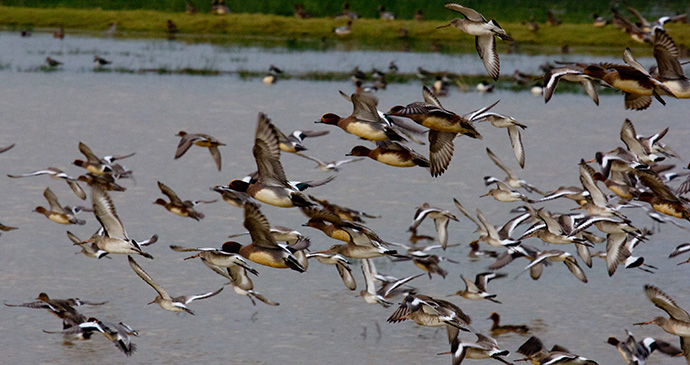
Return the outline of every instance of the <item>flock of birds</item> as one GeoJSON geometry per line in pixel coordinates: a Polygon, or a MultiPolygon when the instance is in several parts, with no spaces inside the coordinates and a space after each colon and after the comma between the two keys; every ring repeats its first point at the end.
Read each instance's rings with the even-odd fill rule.
{"type": "MultiPolygon", "coordinates": [[[[496,339],[473,328],[471,317],[453,302],[424,294],[408,284],[422,275],[449,275],[442,262],[456,262],[433,252],[454,247],[448,243],[448,224],[459,219],[454,213],[426,203],[417,208],[410,228],[412,247],[387,241],[364,224],[372,215],[315,198],[303,191],[329,183],[333,177],[318,181],[289,181],[280,159],[282,153],[293,153],[316,163],[321,170],[337,172],[342,166],[368,158],[397,168],[426,167],[434,178],[442,175],[449,168],[458,134],[482,139],[474,124],[487,121],[497,128],[506,128],[518,166],[525,167],[525,152],[520,133],[526,126],[509,116],[489,111],[496,103],[462,115],[444,108],[433,91],[423,86],[422,99],[379,111],[377,98],[368,92],[341,93],[353,106],[352,114],[345,117],[326,112],[316,123],[334,126],[363,140],[374,142],[375,148],[353,145],[349,159],[327,162],[305,154],[305,139],[327,135],[329,131],[297,131],[286,135],[263,112],[258,115],[252,152],[257,172],[212,188],[224,201],[242,210],[247,233],[249,245],[227,240],[220,248],[169,246],[175,252],[195,252],[184,260],[199,258],[212,271],[228,279],[235,293],[274,307],[279,304],[255,290],[250,276],[259,274],[255,265],[306,272],[311,259],[335,267],[348,291],[358,288],[351,269],[352,260],[360,260],[365,285],[359,294],[368,304],[395,306],[391,298],[397,294],[404,297],[386,320],[392,324],[409,320],[421,326],[445,327],[453,365],[468,359],[493,359],[510,365],[509,351],[500,347],[496,339]],[[311,239],[297,230],[271,224],[258,203],[300,211],[306,217],[305,225],[339,242],[324,250],[311,250],[311,239]],[[394,261],[412,261],[423,273],[400,278],[379,274],[372,259],[384,257],[394,261]],[[417,229],[426,219],[435,221],[436,237],[417,235],[417,229]],[[428,134],[429,156],[415,151],[408,142],[423,144],[422,135],[428,134]],[[417,241],[437,240],[439,244],[420,248],[417,241]]],[[[638,134],[630,120],[624,120],[619,134],[623,145],[595,154],[594,159],[579,163],[579,184],[545,192],[521,179],[487,147],[487,156],[507,175],[503,178],[487,176],[484,180],[491,187],[485,195],[501,202],[522,202],[511,220],[497,227],[479,209],[473,214],[454,198],[455,207],[478,227],[469,257],[493,259],[487,270],[473,279],[461,276],[466,288],[453,294],[465,299],[498,302],[497,295],[488,292],[488,282],[507,276],[496,270],[526,259],[524,270],[536,281],[546,268],[560,262],[581,282],[589,282],[580,261],[590,269],[594,258],[604,258],[609,276],[614,275],[619,266],[653,272],[659,269],[632,254],[636,246],[649,240],[649,231],[639,228],[624,213],[624,209],[644,209],[650,218],[689,230],[677,220],[690,220],[690,202],[683,196],[690,191],[690,177],[663,161],[680,157],[662,141],[668,129],[647,137],[638,134]],[[580,211],[563,213],[549,210],[548,203],[556,199],[570,199],[580,211]],[[535,237],[550,246],[543,250],[524,242],[535,237]],[[555,248],[551,245],[574,248],[575,253],[555,248]],[[493,250],[481,250],[479,242],[492,246],[493,250]],[[593,251],[605,242],[605,250],[593,251]],[[607,195],[600,182],[614,195],[607,195]]],[[[130,269],[157,293],[154,302],[164,310],[194,314],[188,304],[220,294],[223,288],[201,294],[172,296],[143,269],[152,264],[152,255],[144,249],[157,241],[157,234],[142,242],[128,237],[109,192],[126,190],[117,180],[132,178],[134,173],[118,162],[135,154],[100,157],[81,141],[78,148],[86,159],[72,162],[87,171],[76,178],[55,167],[8,177],[23,178],[45,175],[65,181],[78,198],[89,198],[81,183],[89,184],[91,206],[61,206],[56,195],[47,187],[43,193],[50,207],[38,207],[34,210],[57,224],[87,224],[76,215],[92,211],[101,228],[85,241],[67,231],[68,238],[88,257],[98,259],[127,255],[130,269]]],[[[627,108],[643,109],[650,105],[652,96],[690,97],[690,83],[683,73],[675,43],[660,26],[652,30],[658,73],[648,72],[625,50],[625,64],[568,64],[547,73],[545,102],[551,97],[559,79],[582,83],[593,100],[598,103],[595,82],[624,91],[627,108]]],[[[690,315],[660,288],[645,284],[644,291],[652,303],[669,315],[636,324],[653,324],[680,338],[680,347],[652,337],[637,341],[630,332],[625,340],[609,338],[628,364],[641,364],[655,350],[670,356],[684,356],[690,364],[690,315]]],[[[139,333],[127,324],[106,322],[79,313],[78,306],[105,304],[72,299],[54,299],[42,292],[34,302],[5,305],[45,309],[63,321],[62,335],[68,340],[86,340],[100,332],[128,357],[137,349],[131,338],[139,333]]],[[[447,24],[476,37],[477,50],[490,76],[496,80],[500,71],[494,37],[510,41],[510,36],[494,21],[487,21],[479,12],[452,2],[445,7],[464,15],[447,24]]],[[[558,344],[550,350],[534,335],[516,351],[535,364],[597,364],[592,360],[574,354],[558,344]]],[[[165,197],[154,201],[178,216],[199,220],[205,218],[196,205],[216,202],[183,200],[169,186],[159,181],[157,186],[165,197]]],[[[192,146],[207,147],[218,171],[222,166],[220,148],[226,145],[208,134],[179,132],[180,139],[174,158],[181,158],[192,146]]],[[[500,325],[500,315],[493,313],[492,337],[508,332],[529,333],[528,326],[500,325]]],[[[690,244],[681,245],[669,256],[673,257],[690,251],[690,244]]],[[[1,225],[3,232],[17,228],[1,225]]]]}

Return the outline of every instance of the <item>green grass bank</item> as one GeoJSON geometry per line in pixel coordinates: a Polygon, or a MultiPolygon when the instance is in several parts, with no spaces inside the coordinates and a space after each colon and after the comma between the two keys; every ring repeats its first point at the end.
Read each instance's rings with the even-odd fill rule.
{"type": "MultiPolygon", "coordinates": [[[[221,16],[202,13],[191,15],[180,12],[167,12],[148,10],[116,10],[57,8],[33,8],[0,6],[0,25],[11,30],[29,28],[50,30],[63,26],[68,33],[78,31],[103,32],[113,21],[118,23],[118,37],[166,37],[166,20],[172,20],[177,26],[179,39],[225,42],[228,38],[262,40],[279,45],[291,45],[318,48],[341,44],[345,47],[358,48],[399,49],[404,50],[453,52],[461,48],[466,50],[474,48],[474,38],[451,28],[436,29],[443,21],[423,21],[405,20],[385,21],[377,19],[359,19],[354,21],[351,34],[343,37],[335,35],[332,31],[334,27],[344,25],[346,21],[328,18],[299,19],[289,16],[241,13],[221,16]]],[[[562,45],[569,45],[572,52],[579,52],[578,48],[603,47],[616,53],[626,47],[641,48],[650,55],[651,49],[633,41],[622,30],[609,26],[598,28],[589,23],[569,24],[553,27],[542,24],[538,33],[531,32],[521,23],[505,23],[501,24],[528,53],[530,46],[553,47],[553,52],[559,52],[562,45]]],[[[690,40],[690,26],[685,24],[668,24],[667,29],[677,43],[687,45],[690,40]]],[[[505,52],[508,45],[499,41],[499,52],[505,52]]]]}
{"type": "MultiPolygon", "coordinates": [[[[553,0],[549,1],[533,0],[466,0],[458,2],[465,6],[478,10],[489,19],[494,18],[500,22],[519,23],[534,15],[535,21],[545,22],[547,10],[551,10],[558,18],[568,23],[587,23],[591,21],[593,12],[606,17],[612,4],[625,13],[624,5],[613,2],[597,0],[553,0]]],[[[167,12],[185,12],[185,0],[5,0],[1,0],[0,4],[6,6],[45,8],[60,8],[118,10],[153,10],[167,12]]],[[[373,2],[369,0],[348,0],[351,10],[366,18],[378,18],[378,6],[382,5],[402,19],[412,19],[417,9],[422,10],[426,20],[448,20],[456,15],[442,7],[445,1],[403,0],[381,0],[373,2]]],[[[315,17],[330,17],[342,11],[344,1],[300,0],[266,0],[260,1],[226,0],[226,4],[232,13],[257,13],[289,16],[293,14],[294,3],[302,3],[307,11],[315,17]]],[[[637,9],[650,19],[665,15],[688,12],[690,5],[689,1],[668,1],[660,2],[641,0],[627,0],[627,4],[637,9]]],[[[209,13],[212,0],[187,0],[202,13],[209,13]]]]}

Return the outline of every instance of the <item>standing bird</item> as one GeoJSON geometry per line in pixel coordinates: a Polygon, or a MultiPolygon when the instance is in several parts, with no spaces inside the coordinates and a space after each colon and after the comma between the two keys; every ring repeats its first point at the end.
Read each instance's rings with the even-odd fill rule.
{"type": "Polygon", "coordinates": [[[174,36],[174,34],[178,32],[178,30],[177,26],[172,20],[168,19],[166,25],[166,29],[168,36],[174,36]]]}
{"type": "Polygon", "coordinates": [[[500,64],[496,48],[495,36],[505,41],[514,41],[500,26],[495,20],[487,21],[482,14],[474,10],[455,3],[448,3],[444,5],[448,9],[461,13],[466,19],[454,18],[449,24],[438,27],[439,28],[453,26],[468,34],[476,36],[475,45],[481,59],[488,73],[494,80],[498,80],[500,69],[500,64]]]}
{"type": "Polygon", "coordinates": [[[186,304],[196,300],[208,298],[216,295],[222,291],[222,287],[216,291],[197,295],[172,297],[144,271],[132,257],[128,256],[129,264],[137,275],[158,292],[158,294],[154,300],[148,304],[158,303],[160,307],[166,310],[174,312],[180,312],[184,311],[194,316],[194,312],[187,308],[186,304]]]}
{"type": "Polygon", "coordinates": [[[175,155],[175,159],[180,158],[193,144],[201,147],[205,147],[209,148],[209,151],[214,160],[219,171],[221,170],[221,155],[218,149],[218,146],[223,146],[227,144],[221,142],[207,134],[194,133],[190,134],[184,131],[179,131],[176,136],[181,137],[181,139],[177,147],[175,155]]]}

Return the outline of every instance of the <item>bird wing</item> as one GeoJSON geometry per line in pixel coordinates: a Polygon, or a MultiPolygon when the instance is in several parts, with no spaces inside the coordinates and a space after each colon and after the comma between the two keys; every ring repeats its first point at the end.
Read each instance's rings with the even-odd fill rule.
{"type": "Polygon", "coordinates": [[[429,130],[428,138],[430,144],[429,151],[430,171],[432,176],[437,177],[444,173],[450,163],[453,155],[454,149],[453,141],[458,133],[450,132],[441,132],[433,130],[429,130]]]}
{"type": "Polygon", "coordinates": [[[318,167],[322,166],[326,166],[327,164],[323,161],[315,157],[312,157],[301,153],[297,153],[295,154],[299,156],[305,158],[314,162],[317,163],[318,167]]]}
{"type": "Polygon", "coordinates": [[[270,224],[267,219],[262,213],[257,205],[251,202],[245,202],[244,207],[244,226],[249,232],[253,243],[257,246],[266,248],[277,249],[279,247],[274,237],[270,232],[270,224]]]}
{"type": "Polygon", "coordinates": [[[481,230],[485,229],[483,225],[474,217],[470,215],[468,211],[464,208],[458,200],[454,198],[453,200],[457,208],[458,209],[469,219],[477,225],[480,230],[481,230]]]}
{"type": "Polygon", "coordinates": [[[170,248],[175,251],[180,252],[184,252],[203,251],[218,251],[218,249],[214,248],[190,248],[174,245],[170,245],[170,248]]]}
{"type": "Polygon", "coordinates": [[[176,150],[174,159],[178,159],[179,158],[191,147],[194,142],[195,141],[199,139],[198,135],[194,134],[184,134],[181,138],[180,142],[179,142],[176,150]]]}
{"type": "Polygon", "coordinates": [[[545,103],[548,103],[552,96],[556,88],[561,77],[567,74],[582,74],[583,72],[571,68],[565,67],[560,68],[554,68],[546,71],[544,78],[544,88],[543,90],[545,103]]]}
{"type": "Polygon", "coordinates": [[[81,153],[85,155],[89,163],[95,163],[100,164],[100,158],[95,155],[90,148],[83,143],[84,142],[79,142],[79,149],[81,153]]]}
{"type": "Polygon", "coordinates": [[[213,159],[216,164],[219,171],[221,170],[221,165],[222,167],[221,160],[221,155],[219,150],[217,146],[213,145],[209,147],[209,151],[213,159]]]}
{"type": "Polygon", "coordinates": [[[48,202],[50,206],[51,211],[65,214],[66,213],[62,206],[59,204],[57,196],[53,193],[51,189],[49,187],[44,190],[44,196],[48,202]]]}
{"type": "MultiPolygon", "coordinates": [[[[435,227],[436,225],[437,236],[439,243],[443,246],[444,250],[448,242],[448,227],[450,219],[450,216],[445,214],[440,217],[434,219],[435,227]]],[[[455,216],[450,215],[451,217],[455,216]]]]}
{"type": "Polygon", "coordinates": [[[641,110],[648,108],[651,104],[652,100],[651,96],[635,94],[624,92],[624,101],[626,109],[641,110]]]}
{"type": "Polygon", "coordinates": [[[581,159],[580,166],[580,180],[583,187],[588,191],[593,203],[597,206],[601,207],[605,207],[608,201],[606,197],[601,190],[597,185],[593,177],[594,169],[589,166],[581,159]]]}
{"type": "Polygon", "coordinates": [[[352,274],[352,272],[348,264],[338,261],[335,265],[338,272],[343,282],[348,289],[352,290],[356,290],[356,282],[352,274]]]}
{"type": "Polygon", "coordinates": [[[476,36],[475,43],[476,48],[479,55],[482,60],[485,67],[490,76],[495,80],[498,79],[500,71],[500,63],[497,51],[496,50],[496,43],[494,35],[483,35],[481,36],[476,36]]]}
{"type": "Polygon", "coordinates": [[[681,202],[681,200],[664,184],[659,175],[650,170],[646,170],[634,169],[635,174],[643,185],[648,187],[655,195],[664,200],[675,202],[681,202]]]}
{"type": "Polygon", "coordinates": [[[114,204],[107,193],[97,185],[92,186],[92,200],[95,216],[103,228],[107,236],[113,238],[119,238],[124,240],[128,240],[125,230],[116,212],[114,204]]]}
{"type": "Polygon", "coordinates": [[[486,22],[486,20],[482,14],[470,8],[468,8],[456,3],[445,3],[445,8],[455,11],[460,13],[468,19],[475,22],[480,22],[478,21],[486,22]]]}
{"type": "Polygon", "coordinates": [[[408,230],[412,231],[416,229],[427,216],[430,212],[431,212],[436,208],[432,208],[427,204],[429,203],[425,203],[417,209],[414,215],[413,223],[408,230]]]}
{"type": "Polygon", "coordinates": [[[178,205],[179,206],[183,205],[183,203],[176,193],[170,188],[166,185],[158,181],[157,183],[159,188],[163,194],[167,196],[174,205],[178,205]]]}
{"type": "Polygon", "coordinates": [[[627,237],[627,233],[617,233],[613,234],[607,234],[606,257],[606,263],[609,276],[611,276],[615,273],[616,269],[619,264],[621,257],[621,249],[626,241],[627,237]]]}
{"type": "Polygon", "coordinates": [[[658,288],[649,284],[644,285],[646,296],[651,300],[653,304],[667,313],[670,317],[681,321],[690,322],[690,315],[676,304],[676,302],[665,293],[658,288]]]}
{"type": "Polygon", "coordinates": [[[647,75],[649,75],[649,74],[645,68],[635,59],[630,48],[626,48],[624,51],[623,55],[623,59],[625,63],[637,70],[647,75]]]}
{"type": "Polygon", "coordinates": [[[573,275],[580,280],[585,283],[588,281],[584,272],[580,267],[575,257],[573,256],[568,256],[564,261],[564,263],[573,275]]]}
{"type": "Polygon", "coordinates": [[[585,79],[581,81],[581,82],[586,92],[595,103],[597,105],[599,105],[599,99],[597,91],[591,79],[585,79]]]}
{"type": "Polygon", "coordinates": [[[198,300],[205,299],[216,295],[220,293],[223,289],[222,287],[216,291],[207,293],[194,295],[177,297],[178,298],[173,298],[173,301],[179,301],[185,303],[183,304],[187,304],[193,301],[198,300]]]}
{"type": "Polygon", "coordinates": [[[678,79],[682,79],[685,75],[679,61],[679,53],[678,48],[675,43],[665,31],[659,28],[655,29],[654,50],[654,56],[657,62],[659,73],[662,79],[669,79],[673,80],[678,79]]]}
{"type": "Polygon", "coordinates": [[[280,162],[280,151],[277,128],[273,125],[268,117],[264,113],[259,113],[255,138],[255,143],[253,149],[253,153],[257,166],[260,179],[265,183],[269,185],[288,186],[288,181],[281,163],[280,162]]]}
{"type": "Polygon", "coordinates": [[[437,108],[445,110],[438,99],[435,95],[428,87],[424,86],[423,87],[423,97],[426,103],[430,104],[437,107],[437,108]]]}
{"type": "Polygon", "coordinates": [[[372,264],[369,259],[361,259],[361,267],[363,275],[365,280],[366,290],[368,293],[376,295],[376,289],[375,284],[374,277],[371,266],[372,264]]]}
{"type": "Polygon", "coordinates": [[[461,275],[461,278],[464,282],[466,286],[466,291],[470,292],[471,293],[479,293],[480,291],[476,284],[470,280],[461,275]]]}
{"type": "Polygon", "coordinates": [[[426,275],[427,274],[421,273],[423,274],[419,274],[406,277],[395,281],[396,282],[386,284],[382,289],[386,289],[381,293],[380,294],[384,297],[388,297],[390,294],[403,285],[404,285],[410,281],[418,277],[426,275]]]}
{"type": "Polygon", "coordinates": [[[521,133],[518,127],[514,125],[510,125],[507,129],[509,137],[513,150],[515,157],[519,164],[521,168],[524,168],[525,160],[525,152],[521,137],[521,133]]]}
{"type": "Polygon", "coordinates": [[[640,141],[638,140],[636,131],[632,123],[628,118],[623,123],[620,134],[620,138],[631,152],[638,156],[643,154],[644,148],[640,141]]]}
{"type": "Polygon", "coordinates": [[[517,177],[510,168],[507,167],[491,150],[487,147],[486,151],[489,157],[494,163],[497,166],[507,174],[509,178],[513,179],[517,178],[517,177]]]}
{"type": "Polygon", "coordinates": [[[353,105],[353,116],[357,121],[373,123],[384,123],[377,111],[378,99],[372,95],[364,93],[362,94],[353,94],[351,98],[353,105]]]}
{"type": "Polygon", "coordinates": [[[172,299],[166,291],[158,284],[153,280],[149,274],[145,272],[133,258],[128,254],[128,260],[131,267],[137,275],[141,278],[153,288],[154,288],[163,299],[172,299]]]}

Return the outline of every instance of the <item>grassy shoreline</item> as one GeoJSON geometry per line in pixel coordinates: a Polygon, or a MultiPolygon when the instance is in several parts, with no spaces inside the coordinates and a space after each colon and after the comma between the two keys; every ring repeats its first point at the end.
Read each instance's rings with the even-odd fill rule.
{"type": "MultiPolygon", "coordinates": [[[[132,10],[114,11],[59,8],[44,9],[0,6],[0,25],[9,30],[28,28],[49,30],[64,27],[67,32],[103,32],[112,22],[117,22],[117,37],[160,38],[166,37],[166,22],[171,19],[179,29],[178,38],[191,41],[232,42],[232,38],[242,38],[272,40],[279,44],[294,42],[303,43],[306,48],[327,48],[329,44],[341,43],[350,48],[403,49],[418,51],[454,51],[458,49],[468,50],[474,48],[474,38],[451,28],[435,29],[445,22],[432,20],[420,22],[409,20],[384,21],[376,19],[361,19],[354,21],[352,33],[341,38],[332,32],[333,27],[344,25],[346,21],[329,18],[298,19],[291,17],[260,14],[230,14],[223,16],[204,14],[191,15],[147,10],[132,10]],[[400,29],[406,29],[406,36],[400,36],[400,29]]],[[[556,28],[543,25],[538,33],[532,33],[519,23],[506,23],[502,25],[520,45],[559,48],[567,44],[574,53],[579,48],[610,48],[612,53],[619,54],[625,47],[646,48],[651,55],[651,48],[633,41],[622,31],[611,26],[597,28],[589,24],[564,24],[556,28]]],[[[688,25],[670,24],[666,28],[678,44],[688,44],[690,40],[688,25]]],[[[499,41],[499,52],[505,52],[508,45],[499,41]]]]}

